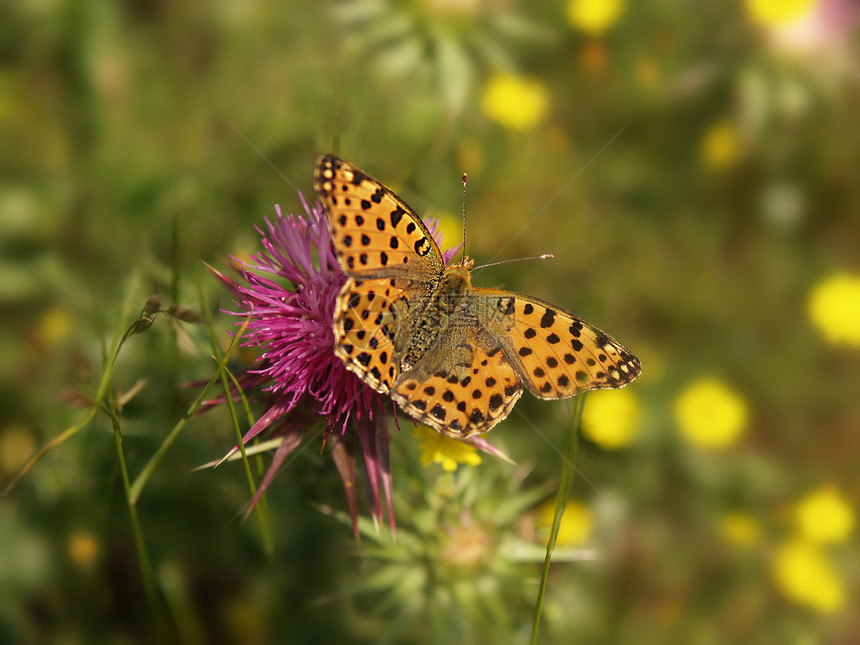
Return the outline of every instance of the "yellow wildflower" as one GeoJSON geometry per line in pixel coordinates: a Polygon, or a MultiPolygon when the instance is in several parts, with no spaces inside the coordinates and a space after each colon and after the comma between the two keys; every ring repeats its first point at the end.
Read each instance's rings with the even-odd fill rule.
{"type": "Polygon", "coordinates": [[[808,494],[798,505],[796,509],[796,520],[801,533],[809,540],[820,543],[832,543],[845,541],[853,530],[855,519],[853,508],[834,485],[826,485],[808,494]]]}
{"type": "Polygon", "coordinates": [[[694,383],[686,388],[677,398],[674,407],[675,417],[683,437],[692,443],[702,448],[721,448],[733,444],[744,431],[748,418],[747,405],[743,398],[721,381],[715,378],[706,378],[694,383]]]}
{"type": "Polygon", "coordinates": [[[421,454],[421,463],[426,466],[431,463],[440,463],[445,471],[452,472],[456,470],[459,463],[475,466],[481,464],[481,458],[476,448],[469,444],[446,436],[425,426],[418,426],[413,431],[413,437],[420,440],[419,447],[421,454]]]}
{"type": "Polygon", "coordinates": [[[703,162],[707,167],[718,170],[724,169],[735,165],[741,155],[741,138],[737,127],[731,122],[727,120],[721,120],[712,124],[705,132],[701,142],[700,149],[703,162]]]}
{"type": "Polygon", "coordinates": [[[613,27],[626,9],[624,0],[568,0],[566,11],[569,22],[575,27],[591,35],[597,36],[603,34],[613,27]]]}
{"type": "MultiPolygon", "coordinates": [[[[579,546],[587,542],[593,530],[593,518],[587,507],[579,503],[573,502],[566,505],[561,517],[557,539],[557,546],[579,546]]],[[[548,534],[552,524],[555,512],[555,505],[554,501],[542,505],[538,510],[537,515],[538,522],[545,527],[548,534]]]]}
{"type": "Polygon", "coordinates": [[[844,273],[837,273],[822,281],[813,288],[808,303],[808,312],[813,323],[828,341],[835,344],[843,344],[860,348],[860,275],[844,273]]]}
{"type": "Polygon", "coordinates": [[[822,550],[814,544],[800,539],[793,539],[778,548],[772,560],[772,574],[777,587],[787,597],[796,602],[827,613],[835,612],[845,604],[845,592],[843,582],[838,576],[835,569],[822,550]]]}
{"type": "Polygon", "coordinates": [[[816,0],[746,0],[747,10],[753,22],[762,27],[779,27],[803,18],[809,15],[816,6],[816,0]]]}
{"type": "Polygon", "coordinates": [[[497,74],[489,80],[484,90],[482,105],[482,111],[488,118],[511,130],[524,131],[532,129],[545,119],[548,112],[549,96],[547,89],[539,81],[508,74],[497,74]]]}
{"type": "Polygon", "coordinates": [[[603,448],[608,449],[616,449],[630,445],[635,437],[640,414],[640,408],[638,399],[634,393],[628,389],[610,391],[606,390],[594,392],[589,395],[583,414],[583,434],[603,448]]]}
{"type": "Polygon", "coordinates": [[[720,522],[720,532],[726,541],[737,546],[750,546],[759,542],[761,538],[761,525],[755,517],[748,513],[739,512],[736,512],[725,515],[720,522]]]}
{"type": "Polygon", "coordinates": [[[11,473],[17,471],[35,451],[37,447],[37,440],[33,431],[27,426],[20,423],[14,422],[0,429],[0,473],[4,472],[11,473]]]}
{"type": "Polygon", "coordinates": [[[70,560],[77,566],[84,567],[91,565],[98,552],[98,544],[95,538],[89,532],[77,532],[70,536],[67,547],[67,552],[70,560]]]}
{"type": "Polygon", "coordinates": [[[445,211],[434,214],[438,221],[438,230],[441,235],[443,240],[444,248],[451,248],[455,247],[462,241],[463,233],[463,226],[461,216],[456,216],[448,211],[445,211]]]}
{"type": "Polygon", "coordinates": [[[37,323],[36,328],[36,336],[41,345],[45,347],[52,347],[56,345],[66,337],[70,332],[74,320],[72,313],[67,307],[61,306],[54,306],[42,314],[37,323]]]}

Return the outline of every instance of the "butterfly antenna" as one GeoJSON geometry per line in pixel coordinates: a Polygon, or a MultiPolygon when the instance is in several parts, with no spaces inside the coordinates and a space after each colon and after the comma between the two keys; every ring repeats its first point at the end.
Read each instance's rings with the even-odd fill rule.
{"type": "Polygon", "coordinates": [[[466,173],[462,173],[463,191],[462,209],[463,231],[463,241],[462,246],[463,248],[461,264],[465,262],[466,256],[466,187],[468,178],[466,173]]]}
{"type": "Polygon", "coordinates": [[[471,271],[473,272],[477,270],[499,265],[508,263],[529,260],[554,259],[554,254],[543,254],[543,255],[520,258],[509,259],[495,262],[475,267],[471,271]]]}

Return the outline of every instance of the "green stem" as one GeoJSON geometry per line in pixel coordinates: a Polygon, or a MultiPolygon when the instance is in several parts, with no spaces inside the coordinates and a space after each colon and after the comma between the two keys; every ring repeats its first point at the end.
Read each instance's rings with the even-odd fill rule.
{"type": "MultiPolygon", "coordinates": [[[[156,633],[162,636],[166,635],[166,624],[160,603],[150,558],[144,537],[137,509],[130,501],[130,483],[127,466],[124,456],[121,428],[116,410],[111,407],[109,414],[113,429],[116,450],[121,472],[126,501],[129,511],[132,528],[144,589],[148,604],[155,619],[156,633]]],[[[163,641],[162,637],[158,640],[163,641]]]]}
{"type": "MultiPolygon", "coordinates": [[[[138,475],[131,487],[129,500],[132,505],[136,504],[144,487],[162,458],[178,437],[181,432],[202,405],[212,387],[218,379],[219,375],[216,371],[195,400],[182,417],[176,424],[138,475]]],[[[226,361],[226,357],[220,362],[226,361]]]]}
{"type": "Polygon", "coordinates": [[[8,484],[4,490],[4,495],[8,494],[17,484],[36,464],[43,457],[49,452],[76,434],[93,420],[98,410],[102,408],[110,385],[110,381],[117,358],[122,345],[135,328],[136,323],[121,333],[122,322],[128,318],[135,298],[137,298],[139,276],[136,271],[131,277],[126,291],[126,295],[114,333],[112,345],[106,357],[103,371],[92,403],[85,416],[48,442],[32,455],[8,484]]]}
{"type": "Polygon", "coordinates": [[[547,544],[546,553],[534,615],[531,645],[537,645],[542,610],[548,578],[552,555],[556,545],[561,519],[572,487],[575,475],[575,466],[577,455],[579,434],[586,395],[582,394],[574,399],[574,407],[563,464],[555,500],[555,510],[550,534],[547,544]]]}
{"type": "MultiPolygon", "coordinates": [[[[243,402],[246,415],[250,416],[250,408],[240,385],[233,375],[228,371],[225,360],[219,360],[218,372],[221,382],[228,410],[234,429],[246,476],[252,496],[256,493],[257,487],[255,479],[242,438],[242,432],[235,405],[231,393],[230,384],[231,380],[235,384],[243,402]]],[[[264,552],[271,557],[274,553],[274,545],[265,502],[266,495],[262,495],[254,509],[258,521],[264,552]]],[[[216,335],[211,323],[211,319],[208,315],[208,303],[202,287],[198,284],[198,288],[202,311],[206,312],[206,324],[210,339],[210,344],[217,358],[221,350],[216,335]]],[[[239,337],[244,331],[244,325],[232,343],[237,343],[239,337]]],[[[252,424],[254,419],[248,419],[252,424]]],[[[247,325],[249,319],[244,322],[247,325]]]]}

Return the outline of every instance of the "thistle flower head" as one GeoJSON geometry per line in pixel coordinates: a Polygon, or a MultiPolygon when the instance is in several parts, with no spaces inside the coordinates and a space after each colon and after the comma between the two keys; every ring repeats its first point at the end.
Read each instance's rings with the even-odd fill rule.
{"type": "Polygon", "coordinates": [[[261,351],[257,363],[237,378],[243,391],[257,389],[268,393],[262,414],[242,439],[246,443],[264,431],[282,439],[251,503],[252,507],[274,479],[285,459],[315,426],[316,419],[324,418],[325,434],[345,489],[353,526],[357,528],[357,503],[355,491],[355,454],[353,438],[346,430],[353,427],[359,438],[366,465],[372,514],[377,522],[382,520],[382,492],[385,496],[390,525],[394,529],[386,417],[380,396],[348,371],[334,353],[333,317],[337,297],[346,279],[334,255],[328,225],[321,205],[310,207],[302,197],[304,215],[284,215],[277,205],[275,220],[265,219],[265,228],[258,227],[263,249],[245,262],[239,261],[244,284],[239,283],[218,272],[212,271],[234,294],[238,309],[228,312],[242,317],[247,324],[243,345],[258,347],[261,351]]]}
{"type": "MultiPolygon", "coordinates": [[[[358,438],[367,468],[368,493],[375,522],[381,521],[383,495],[392,531],[394,527],[391,477],[388,459],[388,438],[385,400],[350,372],[334,353],[335,339],[332,325],[337,298],[347,278],[335,257],[328,226],[322,205],[309,206],[302,196],[304,215],[284,215],[276,205],[276,219],[265,219],[265,228],[258,227],[263,249],[245,262],[238,260],[244,284],[239,283],[216,271],[212,272],[234,293],[238,309],[228,312],[242,317],[247,326],[242,345],[258,347],[261,351],[257,364],[238,377],[242,391],[256,388],[268,393],[263,413],[242,439],[244,444],[267,429],[270,435],[283,438],[251,504],[252,508],[274,478],[287,456],[296,448],[321,415],[325,420],[325,435],[344,485],[354,528],[357,532],[357,502],[355,496],[355,449],[351,428],[358,438]]],[[[436,241],[441,242],[436,222],[427,222],[436,241]]],[[[457,251],[456,247],[443,253],[446,263],[457,251]]]]}
{"type": "Polygon", "coordinates": [[[277,205],[275,222],[265,219],[267,230],[258,229],[264,249],[243,264],[242,273],[248,286],[235,285],[240,311],[230,312],[249,319],[244,344],[264,348],[258,366],[248,372],[262,377],[267,384],[264,388],[276,396],[285,414],[307,396],[319,403],[319,413],[340,424],[343,431],[350,416],[372,418],[374,392],[346,370],[344,364],[333,354],[334,340],[332,325],[336,299],[346,279],[334,255],[322,207],[311,208],[303,201],[307,217],[283,215],[277,205]]]}

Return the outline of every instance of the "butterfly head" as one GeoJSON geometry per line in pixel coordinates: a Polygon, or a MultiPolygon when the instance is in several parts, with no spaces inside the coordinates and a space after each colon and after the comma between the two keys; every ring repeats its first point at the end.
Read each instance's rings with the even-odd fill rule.
{"type": "Polygon", "coordinates": [[[465,257],[464,260],[456,264],[449,265],[445,269],[440,282],[440,291],[447,294],[466,293],[471,287],[471,271],[474,261],[465,257]]]}

